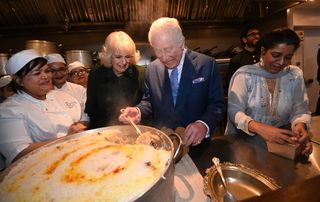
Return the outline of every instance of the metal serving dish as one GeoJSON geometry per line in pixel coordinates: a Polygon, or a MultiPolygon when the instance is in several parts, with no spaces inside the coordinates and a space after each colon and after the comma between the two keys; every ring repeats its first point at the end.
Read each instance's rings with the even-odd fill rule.
{"type": "MultiPolygon", "coordinates": [[[[221,164],[221,168],[227,183],[228,190],[233,194],[238,201],[247,199],[252,197],[259,196],[266,192],[272,191],[277,189],[281,187],[271,178],[264,175],[258,171],[251,169],[240,164],[235,164],[226,162],[221,164]]],[[[207,195],[211,197],[212,201],[223,201],[223,197],[225,192],[222,183],[221,179],[214,165],[206,170],[206,175],[204,178],[204,191],[207,195]]]]}
{"type": "MultiPolygon", "coordinates": [[[[160,202],[165,201],[175,201],[174,176],[174,165],[175,159],[180,150],[182,141],[180,137],[176,134],[167,134],[160,130],[148,126],[138,125],[138,126],[142,133],[146,132],[150,132],[157,137],[152,140],[152,146],[157,149],[161,149],[171,151],[171,157],[167,164],[165,169],[159,176],[155,178],[153,183],[148,187],[136,198],[134,200],[135,202],[146,201],[160,202]],[[178,143],[178,148],[175,149],[171,139],[173,136],[178,143]]],[[[136,144],[136,141],[139,136],[133,127],[129,125],[121,125],[117,126],[113,126],[89,130],[68,136],[64,137],[37,149],[23,157],[14,163],[3,172],[0,176],[0,183],[4,178],[17,164],[22,162],[29,156],[37,152],[40,152],[46,147],[58,146],[60,143],[64,143],[66,141],[71,141],[79,137],[91,134],[98,134],[104,131],[117,131],[114,136],[104,137],[107,141],[119,144],[136,144]]]]}

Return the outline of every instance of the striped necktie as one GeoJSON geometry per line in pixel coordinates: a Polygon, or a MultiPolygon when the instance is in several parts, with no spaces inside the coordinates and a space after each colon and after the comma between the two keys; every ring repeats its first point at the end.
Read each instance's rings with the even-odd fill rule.
{"type": "Polygon", "coordinates": [[[175,106],[176,103],[176,99],[178,91],[179,86],[178,79],[178,69],[176,68],[174,68],[171,73],[170,77],[172,92],[173,102],[175,106]]]}

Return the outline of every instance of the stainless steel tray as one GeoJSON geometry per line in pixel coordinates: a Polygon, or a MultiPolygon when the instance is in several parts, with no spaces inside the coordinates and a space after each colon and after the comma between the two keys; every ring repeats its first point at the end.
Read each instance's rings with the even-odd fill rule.
{"type": "MultiPolygon", "coordinates": [[[[230,192],[235,196],[238,201],[247,199],[255,196],[259,196],[266,192],[275,190],[281,187],[271,178],[264,175],[258,171],[248,168],[241,164],[235,164],[227,162],[221,164],[221,168],[224,175],[230,192]]],[[[204,178],[204,191],[207,195],[211,197],[212,201],[223,201],[224,191],[221,179],[214,165],[206,170],[206,175],[204,178]]]]}

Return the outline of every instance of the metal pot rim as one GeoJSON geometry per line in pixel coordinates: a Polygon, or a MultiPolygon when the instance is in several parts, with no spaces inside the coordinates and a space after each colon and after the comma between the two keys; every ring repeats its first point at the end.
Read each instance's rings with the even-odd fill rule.
{"type": "Polygon", "coordinates": [[[52,45],[57,44],[55,42],[44,40],[27,40],[26,43],[39,43],[48,44],[46,43],[50,44],[54,44],[52,45]]]}
{"type": "MultiPolygon", "coordinates": [[[[115,126],[112,126],[94,129],[89,130],[63,137],[43,146],[36,149],[15,162],[6,169],[0,176],[0,183],[2,180],[10,171],[13,168],[18,164],[24,159],[33,154],[36,152],[41,152],[41,149],[47,147],[61,143],[70,140],[87,135],[97,133],[101,131],[117,129],[122,129],[123,131],[125,130],[130,132],[135,130],[134,129],[133,127],[129,125],[119,125],[115,126]]],[[[135,198],[132,200],[134,201],[140,198],[146,193],[150,190],[161,180],[166,180],[165,175],[173,163],[174,148],[171,139],[162,131],[158,129],[146,126],[140,125],[138,125],[139,129],[143,132],[148,131],[152,131],[154,135],[155,134],[156,134],[162,137],[160,138],[165,138],[165,141],[169,144],[169,148],[171,152],[170,157],[170,158],[166,164],[166,166],[164,170],[157,176],[151,184],[142,191],[140,195],[139,195],[135,198]]]]}

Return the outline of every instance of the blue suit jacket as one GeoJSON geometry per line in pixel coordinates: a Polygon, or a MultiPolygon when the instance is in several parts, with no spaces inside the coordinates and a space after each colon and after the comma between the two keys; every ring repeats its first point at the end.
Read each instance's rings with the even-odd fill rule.
{"type": "Polygon", "coordinates": [[[157,59],[147,66],[145,77],[145,83],[146,91],[141,102],[137,106],[140,110],[143,118],[149,115],[152,115],[153,125],[158,128],[165,127],[173,129],[179,126],[185,127],[189,124],[197,120],[202,120],[208,125],[211,133],[213,128],[222,120],[225,112],[224,94],[220,76],[217,70],[217,66],[213,58],[190,50],[187,50],[181,75],[177,98],[175,107],[174,105],[172,97],[170,81],[168,72],[164,65],[157,59]]]}

